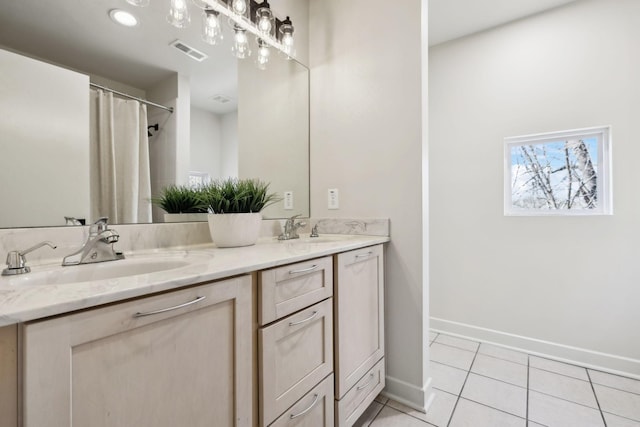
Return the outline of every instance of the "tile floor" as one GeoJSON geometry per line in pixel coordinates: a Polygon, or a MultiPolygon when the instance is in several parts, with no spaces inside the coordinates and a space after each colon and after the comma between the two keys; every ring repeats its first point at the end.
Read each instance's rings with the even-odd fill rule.
{"type": "Polygon", "coordinates": [[[422,414],[398,403],[379,396],[356,423],[356,427],[370,426],[375,427],[508,427],[512,426],[531,427],[582,427],[601,426],[612,427],[640,427],[640,381],[554,361],[486,344],[435,333],[430,333],[431,369],[435,399],[428,414],[422,414]]]}

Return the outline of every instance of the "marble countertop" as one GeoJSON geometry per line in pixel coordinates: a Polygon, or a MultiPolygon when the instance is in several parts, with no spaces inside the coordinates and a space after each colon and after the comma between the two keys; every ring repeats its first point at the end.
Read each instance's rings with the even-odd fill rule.
{"type": "Polygon", "coordinates": [[[320,240],[305,239],[290,241],[279,241],[274,238],[262,238],[256,245],[238,248],[218,248],[212,244],[125,253],[126,259],[122,261],[80,266],[62,267],[58,264],[31,265],[32,272],[21,276],[0,277],[0,326],[24,322],[168,290],[176,289],[185,286],[229,277],[291,263],[388,242],[389,238],[385,236],[347,235],[334,236],[326,235],[320,240]],[[128,263],[146,262],[152,271],[154,263],[162,268],[170,266],[174,268],[143,274],[130,275],[111,279],[90,279],[92,272],[102,264],[122,263],[118,267],[126,270],[128,263]],[[81,281],[64,284],[64,278],[56,278],[59,273],[77,276],[81,281]],[[43,275],[52,278],[47,284],[30,283],[43,275]]]}

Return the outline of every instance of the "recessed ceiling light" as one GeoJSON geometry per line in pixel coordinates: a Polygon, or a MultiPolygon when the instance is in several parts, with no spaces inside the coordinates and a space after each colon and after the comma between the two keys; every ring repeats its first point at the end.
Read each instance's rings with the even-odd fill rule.
{"type": "Polygon", "coordinates": [[[110,18],[115,22],[121,25],[129,27],[135,27],[138,23],[138,19],[132,14],[126,11],[118,9],[112,9],[109,13],[110,18]]]}

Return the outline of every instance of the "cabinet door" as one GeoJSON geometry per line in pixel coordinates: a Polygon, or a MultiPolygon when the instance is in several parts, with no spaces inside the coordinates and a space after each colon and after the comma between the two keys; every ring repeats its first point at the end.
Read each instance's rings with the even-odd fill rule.
{"type": "Polygon", "coordinates": [[[25,325],[24,343],[24,427],[61,427],[80,426],[103,427],[252,426],[252,308],[250,275],[231,279],[25,325]]]}
{"type": "Polygon", "coordinates": [[[333,371],[332,300],[328,299],[264,328],[259,331],[261,386],[260,391],[261,423],[263,427],[268,425],[333,371]]]}
{"type": "Polygon", "coordinates": [[[335,269],[336,273],[336,282],[334,293],[334,303],[335,321],[334,325],[336,366],[335,365],[336,387],[336,398],[341,399],[384,355],[384,321],[383,256],[382,244],[336,255],[335,269]]]}

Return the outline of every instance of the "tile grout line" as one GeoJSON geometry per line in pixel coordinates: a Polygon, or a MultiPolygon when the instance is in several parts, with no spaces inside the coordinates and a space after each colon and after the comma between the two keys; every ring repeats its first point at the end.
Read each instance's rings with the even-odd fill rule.
{"type": "Polygon", "coordinates": [[[527,377],[526,398],[526,419],[525,417],[526,422],[526,424],[525,422],[526,427],[529,427],[529,387],[530,377],[529,379],[530,371],[530,358],[528,354],[527,356],[527,377]]]}
{"type": "Polygon", "coordinates": [[[495,411],[500,412],[513,417],[518,418],[522,420],[525,420],[525,418],[519,415],[509,412],[505,410],[494,407],[488,404],[477,401],[467,397],[461,397],[461,399],[463,399],[467,401],[472,402],[478,405],[486,407],[495,411]]]}
{"type": "Polygon", "coordinates": [[[479,349],[479,344],[478,347],[477,346],[476,350],[472,350],[444,343],[440,342],[439,342],[434,339],[435,340],[431,342],[430,345],[435,343],[446,347],[464,351],[471,353],[477,353],[479,349]]]}
{"type": "MultiPolygon", "coordinates": [[[[399,412],[409,417],[417,420],[429,426],[436,427],[441,427],[419,418],[409,413],[405,412],[400,409],[394,408],[393,406],[389,406],[389,410],[390,409],[394,411],[399,412]]],[[[383,410],[379,411],[382,412],[382,411],[383,410]]]]}
{"type": "MultiPolygon", "coordinates": [[[[530,366],[531,369],[535,369],[541,371],[569,378],[584,382],[590,382],[590,380],[587,380],[573,376],[561,373],[554,371],[552,371],[534,366],[530,366]]],[[[587,369],[585,368],[583,367],[583,369],[587,369]]]]}
{"type": "Polygon", "coordinates": [[[593,410],[598,410],[598,408],[591,406],[565,398],[561,397],[551,394],[533,389],[532,391],[539,394],[566,402],[586,408],[593,410]]]}
{"type": "Polygon", "coordinates": [[[523,389],[527,389],[527,386],[523,386],[507,381],[503,380],[484,374],[483,374],[476,372],[472,372],[474,375],[492,380],[498,382],[508,385],[523,389]]]}
{"type": "Polygon", "coordinates": [[[467,375],[466,376],[455,403],[448,421],[446,427],[450,427],[450,425],[456,410],[459,402],[461,398],[461,395],[463,391],[467,381],[470,375],[472,367],[475,362],[480,346],[478,346],[475,353],[472,361],[467,371],[467,375]]]}
{"type": "Polygon", "coordinates": [[[616,417],[631,421],[635,423],[640,423],[640,420],[633,419],[626,416],[621,415],[617,414],[607,411],[602,411],[604,415],[604,413],[605,413],[616,416],[616,417]]]}
{"type": "MultiPolygon", "coordinates": [[[[528,363],[526,364],[514,361],[509,359],[505,359],[505,358],[480,352],[479,354],[483,356],[490,357],[494,359],[495,359],[512,363],[517,364],[523,366],[528,366],[528,363]]],[[[525,354],[525,355],[527,354],[523,353],[521,354],[525,354]]]]}
{"type": "Polygon", "coordinates": [[[595,388],[591,379],[588,369],[585,369],[587,376],[589,379],[589,383],[593,392],[597,405],[605,427],[607,426],[607,423],[603,412],[598,399],[597,393],[595,392],[595,388]]]}
{"type": "MultiPolygon", "coordinates": [[[[382,405],[380,409],[373,418],[368,424],[368,425],[364,427],[370,427],[373,423],[375,421],[386,406],[390,399],[389,398],[385,398],[388,399],[384,402],[386,403],[377,402],[382,405]]],[[[374,400],[375,402],[375,399],[374,400]]]]}
{"type": "MultiPolygon", "coordinates": [[[[623,389],[618,388],[592,381],[592,384],[599,385],[599,386],[618,391],[624,393],[640,396],[640,393],[635,393],[637,392],[630,391],[623,389]]],[[[435,362],[438,363],[440,362],[435,362]]]]}

